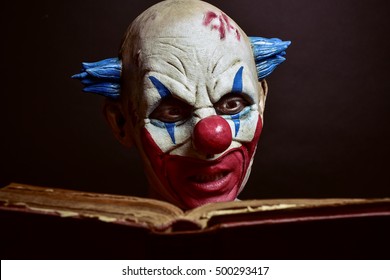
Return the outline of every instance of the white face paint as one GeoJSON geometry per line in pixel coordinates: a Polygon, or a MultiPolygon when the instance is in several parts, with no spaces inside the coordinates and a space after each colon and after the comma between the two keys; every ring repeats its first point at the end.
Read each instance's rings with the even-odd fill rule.
{"type": "Polygon", "coordinates": [[[154,186],[158,186],[156,191],[184,208],[190,208],[212,201],[234,200],[245,183],[248,176],[257,140],[260,134],[262,122],[259,111],[259,97],[262,91],[257,80],[257,73],[251,48],[247,37],[239,27],[221,11],[210,5],[200,1],[166,1],[152,7],[137,19],[130,30],[130,51],[123,53],[124,71],[132,66],[126,67],[126,63],[131,64],[131,58],[126,55],[132,55],[138,69],[137,78],[132,79],[138,82],[138,95],[131,98],[132,109],[137,116],[135,125],[137,146],[144,154],[148,172],[154,186]],[[184,190],[184,185],[190,188],[184,190]]]}

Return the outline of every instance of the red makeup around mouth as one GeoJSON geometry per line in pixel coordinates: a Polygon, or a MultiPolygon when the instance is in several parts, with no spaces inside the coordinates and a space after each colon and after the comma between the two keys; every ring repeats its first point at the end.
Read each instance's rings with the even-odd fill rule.
{"type": "Polygon", "coordinates": [[[238,148],[230,151],[216,160],[212,161],[200,160],[188,157],[167,155],[165,169],[169,184],[173,191],[187,207],[192,208],[211,202],[226,201],[234,200],[239,190],[242,179],[245,160],[242,149],[238,148]]]}
{"type": "Polygon", "coordinates": [[[142,129],[141,136],[142,146],[148,159],[147,165],[149,163],[160,182],[153,181],[153,175],[148,179],[157,199],[164,199],[171,202],[184,209],[190,209],[210,202],[229,201],[233,201],[237,196],[240,189],[254,153],[262,128],[262,123],[260,117],[256,127],[256,132],[251,142],[242,143],[241,147],[229,150],[221,157],[213,161],[201,160],[184,156],[172,155],[162,152],[155,142],[146,128],[142,129]]]}

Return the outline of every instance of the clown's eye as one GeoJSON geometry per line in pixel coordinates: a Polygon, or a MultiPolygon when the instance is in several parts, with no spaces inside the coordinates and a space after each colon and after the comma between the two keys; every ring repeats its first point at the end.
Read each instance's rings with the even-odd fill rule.
{"type": "Polygon", "coordinates": [[[224,95],[214,106],[215,108],[217,113],[223,115],[233,115],[238,113],[242,111],[245,107],[250,105],[250,103],[241,95],[224,95]]]}
{"type": "Polygon", "coordinates": [[[172,123],[189,118],[192,112],[192,106],[184,102],[174,98],[165,98],[160,104],[149,116],[150,119],[156,119],[160,121],[168,123],[172,123]]]}

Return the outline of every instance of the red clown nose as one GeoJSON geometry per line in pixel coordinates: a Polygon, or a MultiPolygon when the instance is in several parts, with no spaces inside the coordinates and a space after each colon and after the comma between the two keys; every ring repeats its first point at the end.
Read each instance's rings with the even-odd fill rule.
{"type": "Polygon", "coordinates": [[[199,121],[196,125],[194,129],[193,136],[193,142],[195,149],[202,153],[209,155],[212,154],[217,154],[221,153],[227,149],[230,145],[232,141],[232,133],[229,125],[227,121],[223,118],[215,115],[216,116],[210,116],[206,118],[199,121]]]}

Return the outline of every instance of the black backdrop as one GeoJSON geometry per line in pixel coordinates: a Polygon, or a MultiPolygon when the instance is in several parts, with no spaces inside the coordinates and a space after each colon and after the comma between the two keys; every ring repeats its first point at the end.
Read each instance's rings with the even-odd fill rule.
{"type": "MultiPolygon", "coordinates": [[[[287,53],[287,62],[280,66],[268,80],[270,91],[266,105],[265,124],[250,180],[241,198],[302,197],[360,197],[389,196],[390,91],[389,74],[390,28],[389,5],[387,0],[342,1],[320,0],[263,0],[259,1],[239,0],[230,1],[210,0],[234,19],[249,36],[277,37],[294,42],[287,53]]],[[[2,7],[0,146],[0,184],[4,185],[12,181],[31,184],[93,191],[140,195],[144,195],[146,182],[142,172],[140,160],[135,150],[125,151],[111,134],[101,114],[102,98],[81,92],[81,85],[69,77],[80,70],[80,61],[93,61],[116,55],[123,34],[128,24],[142,11],[158,1],[103,0],[71,1],[37,1],[6,1],[2,7]]]]}

